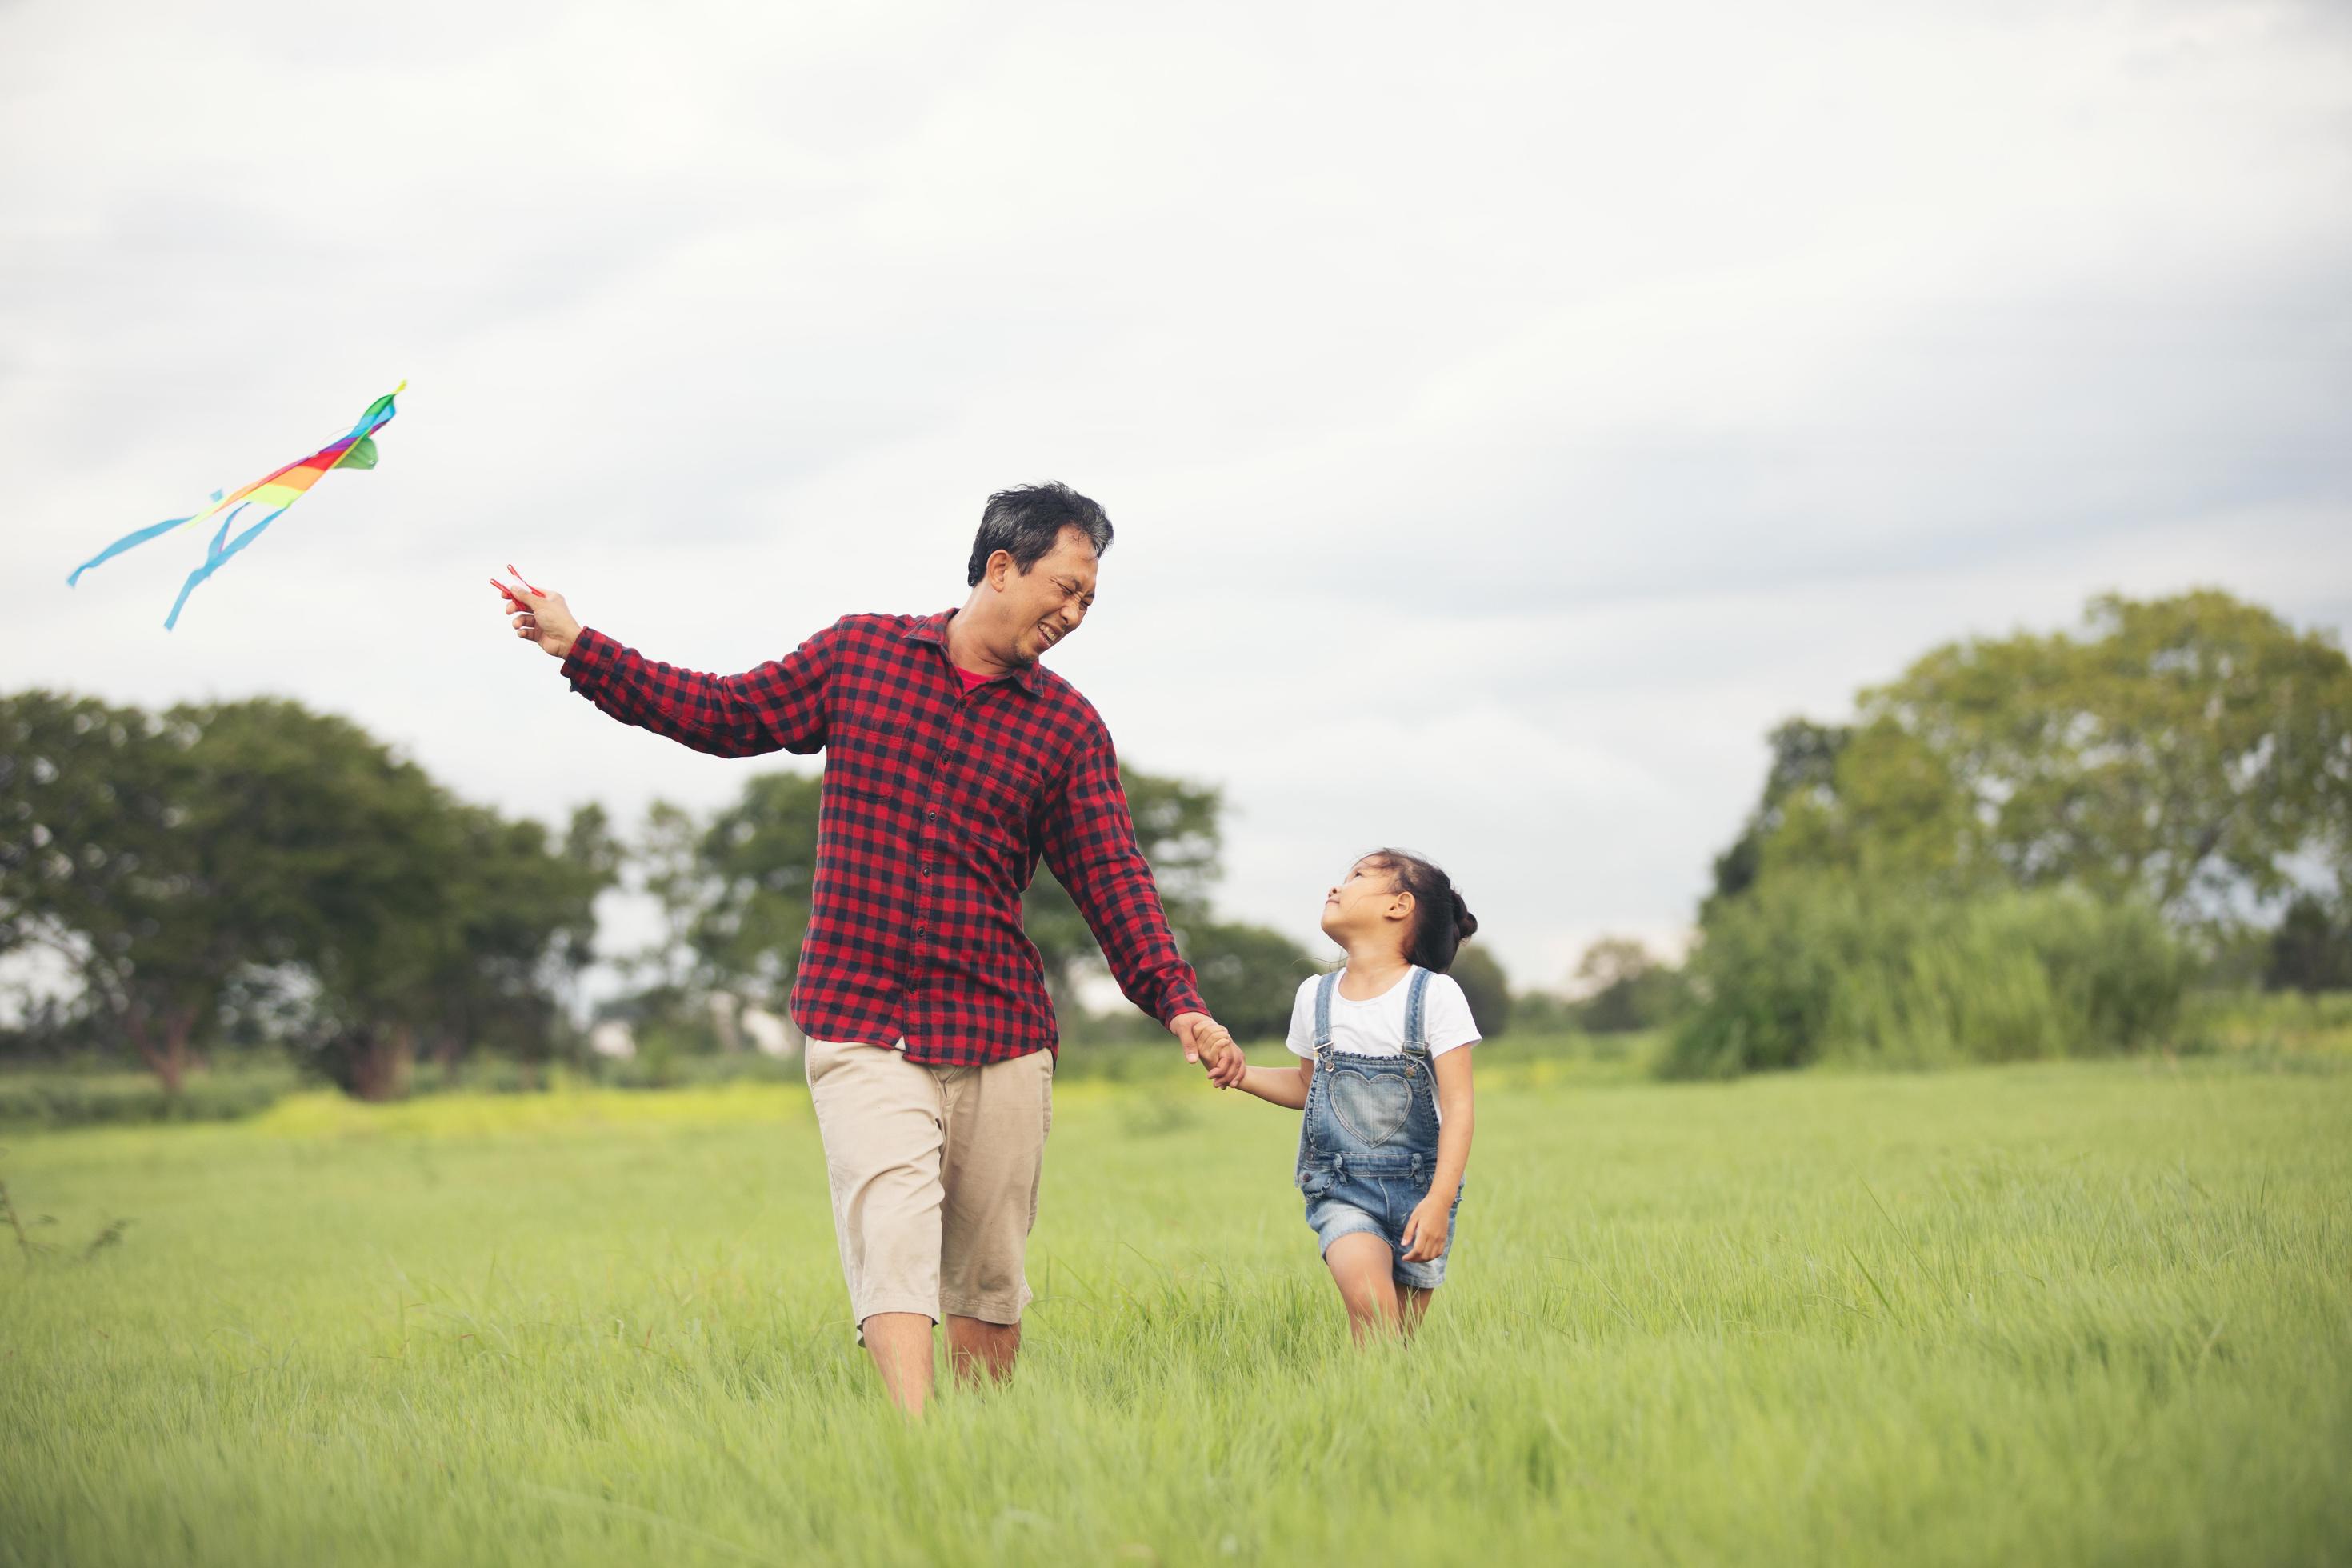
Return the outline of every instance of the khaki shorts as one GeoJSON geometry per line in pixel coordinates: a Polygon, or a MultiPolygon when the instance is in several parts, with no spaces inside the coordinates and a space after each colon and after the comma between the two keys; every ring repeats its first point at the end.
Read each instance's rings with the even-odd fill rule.
{"type": "Polygon", "coordinates": [[[1023,1269],[1026,1240],[1035,1220],[1043,1150],[1050,1125],[1054,1054],[1046,1049],[982,1067],[933,1067],[910,1063],[901,1049],[810,1039],[804,1047],[807,1074],[825,1156],[842,1264],[856,1323],[878,1312],[914,1312],[940,1321],[943,1312],[1000,1324],[1016,1324],[1032,1296],[1023,1269]]]}

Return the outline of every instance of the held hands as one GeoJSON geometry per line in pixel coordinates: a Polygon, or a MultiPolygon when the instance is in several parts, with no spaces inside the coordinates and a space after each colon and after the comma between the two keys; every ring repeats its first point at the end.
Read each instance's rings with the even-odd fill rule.
{"type": "Polygon", "coordinates": [[[1206,1060],[1209,1081],[1221,1090],[1240,1085],[1250,1068],[1242,1049],[1226,1032],[1215,1053],[1206,1060]]]}
{"type": "Polygon", "coordinates": [[[1184,1047],[1187,1062],[1203,1064],[1212,1082],[1221,1089],[1238,1081],[1245,1065],[1229,1030],[1204,1014],[1188,1013],[1172,1019],[1169,1026],[1184,1047]]]}
{"type": "Polygon", "coordinates": [[[560,658],[567,657],[583,628],[561,595],[543,592],[533,587],[510,565],[508,569],[522,585],[519,590],[492,578],[491,584],[502,595],[517,637],[533,642],[550,655],[560,658]]]}
{"type": "Polygon", "coordinates": [[[1432,1262],[1444,1251],[1450,1229],[1451,1201],[1433,1190],[1417,1205],[1410,1215],[1402,1237],[1404,1261],[1432,1262]]]}

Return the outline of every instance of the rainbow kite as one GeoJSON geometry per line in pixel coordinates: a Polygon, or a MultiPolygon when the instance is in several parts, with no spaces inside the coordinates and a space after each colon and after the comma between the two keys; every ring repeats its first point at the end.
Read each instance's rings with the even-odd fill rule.
{"type": "Polygon", "coordinates": [[[325,472],[337,468],[364,469],[374,468],[378,456],[373,436],[396,414],[394,399],[406,384],[404,381],[391,393],[373,402],[352,430],[313,454],[280,468],[224,498],[222,491],[212,492],[212,505],[196,514],[163,521],[125,535],[75,570],[68,577],[68,587],[75,585],[82,574],[129,549],[186,524],[200,523],[226,510],[227,514],[207,549],[204,563],[188,576],[165,622],[166,630],[174,627],[183,607],[195,587],[247,546],[309,490],[325,472]],[[242,510],[255,504],[275,508],[231,541],[227,534],[242,510]]]}

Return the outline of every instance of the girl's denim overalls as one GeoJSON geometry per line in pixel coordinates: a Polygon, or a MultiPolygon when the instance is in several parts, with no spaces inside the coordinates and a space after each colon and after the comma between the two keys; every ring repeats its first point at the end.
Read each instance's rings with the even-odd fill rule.
{"type": "Polygon", "coordinates": [[[1436,1162],[1439,1129],[1433,1071],[1426,1044],[1423,1001],[1431,972],[1415,966],[1409,975],[1402,1056],[1375,1057],[1334,1051],[1331,1043],[1331,1005],[1339,973],[1324,974],[1316,992],[1314,1044],[1317,1065],[1306,1100],[1296,1179],[1306,1198],[1307,1219],[1326,1252],[1339,1237],[1358,1232],[1382,1236],[1397,1256],[1392,1275],[1398,1284],[1431,1289],[1442,1282],[1453,1238],[1451,1210],[1446,1251],[1430,1262],[1406,1262],[1402,1235],[1412,1210],[1428,1194],[1436,1162]]]}

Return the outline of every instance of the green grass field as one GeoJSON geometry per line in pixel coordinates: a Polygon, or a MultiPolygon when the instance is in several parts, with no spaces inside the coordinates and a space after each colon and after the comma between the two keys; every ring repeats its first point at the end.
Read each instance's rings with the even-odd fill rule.
{"type": "Polygon", "coordinates": [[[2340,1061],[2067,1064],[1930,1076],[1806,1076],[1677,1087],[1562,1073],[1497,1048],[1482,1072],[1479,1132],[1450,1282],[1412,1347],[1353,1352],[1288,1184],[1292,1118],[1171,1076],[1065,1082],[1051,1145],[1024,1365],[1013,1387],[944,1400],[919,1428],[888,1413],[850,1339],[805,1095],[770,1084],[651,1094],[440,1098],[376,1110],[307,1095],[246,1123],[8,1135],[0,1173],[41,1254],[0,1253],[0,1562],[48,1563],[1718,1562],[2333,1563],[2352,1549],[2352,1076],[2340,1061]]]}

